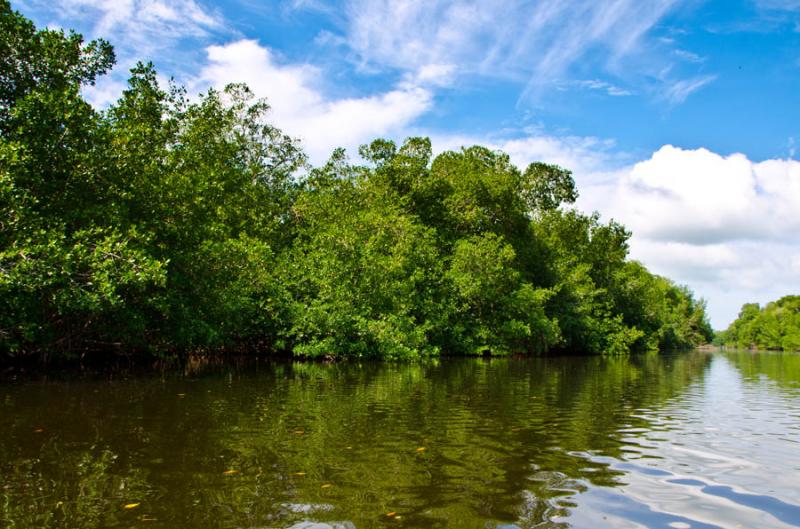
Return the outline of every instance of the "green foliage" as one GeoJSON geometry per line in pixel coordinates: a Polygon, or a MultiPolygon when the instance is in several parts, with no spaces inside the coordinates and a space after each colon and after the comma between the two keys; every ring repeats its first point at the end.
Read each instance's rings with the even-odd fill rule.
{"type": "Polygon", "coordinates": [[[445,277],[453,286],[456,294],[457,324],[461,330],[462,349],[467,352],[479,353],[489,351],[500,354],[523,351],[544,353],[559,340],[560,334],[557,323],[545,315],[545,304],[551,294],[549,290],[537,288],[521,280],[521,275],[514,267],[515,253],[512,247],[495,234],[490,233],[466,238],[456,242],[450,266],[445,277]]]}
{"type": "Polygon", "coordinates": [[[548,211],[557,209],[560,205],[565,203],[572,204],[579,197],[570,171],[560,167],[539,162],[530,163],[524,174],[523,187],[523,195],[530,210],[548,211]]]}
{"type": "Polygon", "coordinates": [[[436,313],[436,300],[441,267],[430,230],[417,223],[387,196],[369,187],[370,182],[357,177],[351,179],[332,174],[336,171],[353,171],[335,158],[324,168],[313,172],[310,181],[320,187],[310,187],[302,193],[294,207],[298,233],[293,247],[287,256],[286,283],[292,292],[292,325],[286,334],[297,354],[309,356],[343,356],[398,358],[413,358],[438,352],[426,337],[435,320],[442,317],[436,313]]]}
{"type": "Polygon", "coordinates": [[[748,303],[743,305],[737,319],[729,326],[727,330],[717,335],[716,340],[719,344],[743,348],[753,348],[773,350],[800,351],[800,296],[789,295],[769,303],[762,308],[756,303],[748,303]]]}
{"type": "MultiPolygon", "coordinates": [[[[189,100],[181,86],[160,87],[152,65],[136,65],[120,101],[101,112],[82,99],[81,90],[114,65],[113,49],[102,40],[84,44],[81,35],[37,29],[0,0],[0,269],[0,352],[13,355],[74,356],[91,351],[160,354],[212,349],[263,349],[311,356],[410,359],[439,354],[585,353],[622,354],[630,351],[690,347],[711,338],[703,306],[687,291],[627,260],[629,232],[620,224],[566,208],[578,197],[570,171],[537,161],[521,172],[505,154],[476,146],[434,155],[429,138],[408,138],[401,146],[381,138],[359,149],[365,164],[352,164],[339,149],[323,167],[308,168],[298,143],[267,122],[268,106],[239,84],[189,100]]],[[[794,348],[799,338],[767,325],[760,331],[770,343],[779,339],[794,348]]]]}
{"type": "Polygon", "coordinates": [[[93,84],[98,76],[107,72],[116,61],[112,47],[103,40],[92,41],[84,46],[82,36],[73,32],[66,36],[63,31],[47,30],[37,31],[33,24],[18,13],[13,11],[8,0],[0,0],[0,78],[0,131],[5,134],[13,130],[15,125],[11,115],[15,106],[32,94],[60,93],[84,84],[93,84]]]}
{"type": "Polygon", "coordinates": [[[266,122],[267,104],[254,100],[246,87],[232,86],[221,93],[212,91],[189,104],[180,88],[160,89],[152,66],[138,64],[120,101],[100,114],[82,99],[80,90],[113,65],[113,50],[100,40],[84,46],[80,35],[37,30],[5,3],[1,5],[3,65],[0,87],[0,275],[0,337],[4,352],[72,355],[94,349],[163,352],[212,347],[240,347],[270,339],[278,333],[273,319],[279,310],[272,302],[283,294],[273,272],[276,250],[287,242],[287,213],[295,185],[291,176],[305,161],[295,142],[266,122]]]}

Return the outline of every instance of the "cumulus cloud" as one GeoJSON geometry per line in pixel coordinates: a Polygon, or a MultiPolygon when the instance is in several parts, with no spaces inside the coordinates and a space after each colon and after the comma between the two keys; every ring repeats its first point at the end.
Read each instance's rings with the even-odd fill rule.
{"type": "Polygon", "coordinates": [[[395,134],[432,107],[432,92],[421,84],[407,79],[390,90],[369,96],[337,99],[328,97],[322,87],[322,73],[318,68],[305,64],[281,64],[270,49],[252,40],[241,40],[229,44],[207,47],[208,61],[192,84],[196,86],[209,85],[220,87],[233,81],[246,83],[258,96],[267,98],[273,109],[272,121],[291,135],[300,138],[313,163],[325,161],[334,147],[345,147],[352,152],[361,144],[379,136],[395,134]]]}
{"type": "Polygon", "coordinates": [[[757,163],[740,154],[722,156],[704,149],[686,150],[667,145],[655,152],[650,159],[637,163],[619,183],[613,209],[620,212],[640,235],[654,240],[679,242],[693,244],[710,244],[739,240],[755,240],[795,238],[800,228],[800,163],[792,160],[769,160],[757,163]]]}
{"type": "Polygon", "coordinates": [[[634,233],[631,246],[632,257],[644,262],[650,270],[690,286],[696,294],[707,300],[712,325],[718,329],[724,329],[735,319],[742,305],[749,302],[756,302],[763,305],[788,294],[797,294],[800,290],[800,253],[797,241],[790,243],[771,241],[734,241],[704,246],[700,245],[652,241],[639,237],[634,233]]]}
{"type": "Polygon", "coordinates": [[[800,162],[789,159],[777,159],[755,162],[740,154],[725,156],[703,149],[688,150],[666,145],[648,158],[623,171],[618,181],[604,188],[599,195],[611,198],[605,204],[593,203],[607,217],[615,217],[633,231],[631,254],[657,272],[687,284],[709,299],[712,323],[723,328],[735,317],[742,303],[749,301],[765,302],[774,297],[800,291],[800,275],[797,264],[800,259],[800,162]]]}

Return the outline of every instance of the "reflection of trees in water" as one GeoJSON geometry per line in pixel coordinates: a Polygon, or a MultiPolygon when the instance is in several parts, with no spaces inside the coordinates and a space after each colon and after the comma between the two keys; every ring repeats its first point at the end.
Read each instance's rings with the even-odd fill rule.
{"type": "MultiPolygon", "coordinates": [[[[94,448],[75,451],[56,440],[43,443],[39,457],[17,461],[10,465],[4,465],[0,485],[0,523],[10,528],[42,528],[57,527],[82,528],[111,526],[117,518],[118,511],[125,506],[112,498],[124,497],[128,503],[150,494],[145,472],[134,468],[119,468],[117,462],[118,456],[108,449],[94,448]]],[[[131,509],[126,519],[131,522],[148,517],[140,512],[131,509]]]]}
{"type": "Polygon", "coordinates": [[[16,387],[6,409],[16,417],[9,425],[14,434],[0,441],[5,519],[14,527],[102,527],[148,515],[150,527],[285,527],[304,520],[351,520],[359,529],[385,525],[389,511],[401,516],[390,522],[414,527],[483,526],[489,520],[532,527],[555,516],[567,516],[575,495],[590,485],[616,485],[621,475],[588,455],[621,456],[631,429],[650,427],[636,410],[652,409],[680,393],[709,363],[706,354],[665,357],[505,360],[444,360],[425,365],[345,364],[279,364],[213,373],[197,378],[138,379],[108,383],[16,387]],[[34,423],[46,424],[50,443],[22,434],[34,423]],[[51,420],[30,415],[48,406],[59,411],[51,420]],[[132,498],[143,504],[129,512],[120,508],[132,498]]]}
{"type": "Polygon", "coordinates": [[[739,371],[744,379],[748,381],[758,380],[761,376],[765,376],[783,388],[792,390],[800,391],[800,354],[787,352],[757,352],[745,350],[727,351],[722,353],[739,371]]]}

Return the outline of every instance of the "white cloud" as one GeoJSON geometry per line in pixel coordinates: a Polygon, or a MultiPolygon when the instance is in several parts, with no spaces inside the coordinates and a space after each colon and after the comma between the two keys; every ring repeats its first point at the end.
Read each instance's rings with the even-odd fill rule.
{"type": "Polygon", "coordinates": [[[690,95],[708,84],[716,80],[717,76],[713,75],[706,75],[687,79],[683,79],[669,83],[662,92],[662,98],[669,103],[675,105],[683,103],[690,95]]]}
{"type": "Polygon", "coordinates": [[[445,86],[451,84],[456,72],[455,66],[451,64],[427,64],[419,69],[413,78],[419,83],[424,84],[438,86],[445,86]]]}
{"type": "Polygon", "coordinates": [[[642,236],[653,240],[672,241],[694,244],[708,244],[739,240],[758,240],[795,238],[800,231],[800,162],[789,160],[770,160],[755,164],[740,153],[725,157],[705,149],[685,150],[667,145],[655,152],[650,159],[636,164],[616,188],[614,209],[624,213],[626,221],[642,236]]]}
{"type": "Polygon", "coordinates": [[[740,154],[723,156],[704,149],[686,150],[667,145],[658,150],[650,158],[629,167],[618,181],[602,189],[600,196],[610,197],[607,203],[596,202],[592,205],[607,216],[616,218],[632,230],[631,256],[643,262],[654,271],[689,285],[708,299],[712,322],[717,327],[725,327],[735,317],[742,303],[750,301],[765,302],[792,292],[800,292],[800,275],[797,264],[800,258],[800,162],[778,159],[755,162],[740,154]]]}
{"type": "Polygon", "coordinates": [[[109,75],[99,79],[96,86],[86,87],[84,93],[88,100],[98,108],[103,108],[114,102],[125,88],[130,69],[138,62],[155,62],[160,69],[178,77],[186,77],[197,65],[196,56],[197,50],[202,50],[208,41],[221,35],[230,36],[232,32],[219,12],[203,0],[24,0],[22,4],[26,12],[39,21],[45,21],[49,28],[76,28],[88,39],[102,38],[110,42],[116,52],[117,64],[109,75]]]}
{"type": "Polygon", "coordinates": [[[223,26],[221,16],[206,6],[192,0],[62,0],[57,3],[63,18],[88,18],[94,20],[93,35],[113,40],[116,46],[135,51],[140,57],[158,51],[178,39],[190,37],[205,37],[212,31],[220,30],[223,26]]]}
{"type": "Polygon", "coordinates": [[[380,136],[395,134],[432,107],[432,93],[422,85],[409,81],[402,82],[389,91],[364,97],[334,99],[326,96],[322,87],[322,73],[315,67],[304,64],[280,64],[272,51],[252,40],[242,40],[225,45],[207,47],[208,61],[192,84],[196,86],[209,85],[220,87],[230,82],[244,82],[260,97],[266,97],[273,109],[271,120],[289,134],[300,138],[313,163],[322,163],[335,147],[345,147],[352,153],[363,143],[380,136]]]}
{"type": "Polygon", "coordinates": [[[87,101],[95,107],[99,109],[108,107],[119,99],[123,91],[126,87],[125,83],[115,77],[105,76],[98,79],[95,85],[83,87],[83,94],[87,101]]]}
{"type": "Polygon", "coordinates": [[[687,50],[677,49],[673,51],[674,55],[682,59],[691,63],[699,64],[705,62],[706,58],[695,53],[687,50]]]}
{"type": "Polygon", "coordinates": [[[717,245],[701,246],[687,244],[654,242],[633,235],[630,255],[646,264],[651,271],[664,275],[689,286],[699,295],[708,301],[708,311],[714,328],[724,329],[735,319],[742,305],[749,302],[756,302],[762,305],[788,294],[800,294],[800,259],[797,242],[791,243],[752,241],[735,241],[717,245]]]}
{"type": "Polygon", "coordinates": [[[579,80],[567,83],[580,88],[605,92],[607,95],[617,97],[633,95],[633,92],[619,87],[608,82],[595,79],[590,80],[579,80]]]}
{"type": "Polygon", "coordinates": [[[604,2],[589,0],[542,0],[535,2],[520,0],[505,1],[500,9],[497,4],[475,0],[350,0],[347,9],[346,38],[350,46],[365,64],[374,64],[416,71],[433,64],[456,64],[459,72],[511,77],[526,81],[529,92],[535,92],[565,75],[578,60],[585,58],[589,52],[599,50],[606,61],[615,61],[637,50],[640,40],[679,0],[619,0],[604,2]]]}

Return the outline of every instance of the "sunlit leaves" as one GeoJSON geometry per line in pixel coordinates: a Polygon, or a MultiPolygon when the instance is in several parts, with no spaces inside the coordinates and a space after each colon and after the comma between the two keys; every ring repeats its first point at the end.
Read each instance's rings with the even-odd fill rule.
{"type": "Polygon", "coordinates": [[[724,344],[746,348],[755,348],[792,351],[800,351],[800,296],[790,295],[769,303],[762,308],[758,304],[750,303],[743,305],[738,317],[717,339],[724,344]]]}

